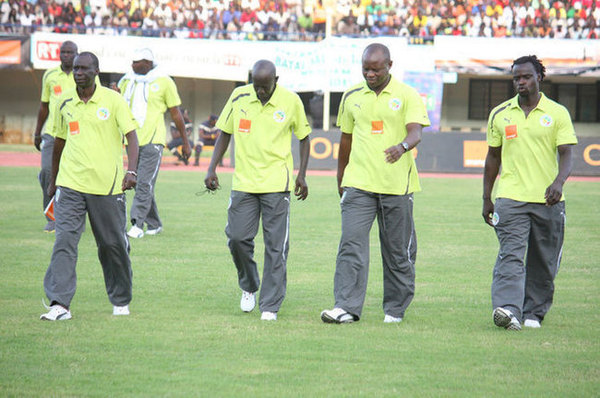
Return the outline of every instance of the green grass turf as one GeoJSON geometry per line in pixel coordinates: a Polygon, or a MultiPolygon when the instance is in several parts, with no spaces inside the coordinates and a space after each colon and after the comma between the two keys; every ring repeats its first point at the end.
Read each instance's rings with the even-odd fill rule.
{"type": "MultiPolygon", "coordinates": [[[[79,244],[78,289],[72,304],[73,320],[53,323],[40,321],[43,277],[50,259],[54,236],[42,233],[41,196],[34,168],[0,168],[0,273],[0,396],[106,397],[111,396],[266,396],[316,397],[321,396],[491,397],[495,396],[554,397],[598,396],[600,389],[599,243],[600,184],[591,182],[567,182],[566,187],[568,220],[563,262],[557,278],[554,305],[540,329],[508,332],[492,325],[489,283],[498,245],[493,230],[482,223],[480,179],[422,179],[423,191],[415,195],[415,218],[419,243],[416,296],[401,325],[383,324],[381,267],[376,225],[372,229],[371,272],[362,321],[349,325],[326,325],[319,320],[320,310],[333,307],[333,277],[340,226],[339,206],[334,177],[307,177],[311,194],[306,202],[293,201],[288,269],[288,292],[276,323],[261,322],[258,310],[246,315],[239,310],[240,292],[224,234],[231,175],[220,174],[223,189],[212,195],[195,195],[202,190],[203,173],[162,171],[156,189],[165,232],[133,241],[131,255],[134,272],[134,296],[129,317],[112,317],[91,231],[88,227],[79,244]]],[[[257,262],[262,262],[263,243],[259,233],[256,248],[257,262]]]]}

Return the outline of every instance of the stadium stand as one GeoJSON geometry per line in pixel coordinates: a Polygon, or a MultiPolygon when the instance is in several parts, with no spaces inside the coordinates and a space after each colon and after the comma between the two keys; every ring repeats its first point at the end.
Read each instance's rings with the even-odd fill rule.
{"type": "MultiPolygon", "coordinates": [[[[2,0],[0,7],[0,32],[27,34],[38,30],[62,33],[129,35],[199,39],[262,40],[319,40],[324,38],[326,10],[321,0],[160,0],[2,0]]],[[[534,0],[338,0],[332,4],[333,34],[354,37],[394,36],[431,37],[437,35],[452,35],[476,37],[525,37],[587,39],[597,39],[600,34],[600,0],[568,0],[564,1],[534,0]]]]}

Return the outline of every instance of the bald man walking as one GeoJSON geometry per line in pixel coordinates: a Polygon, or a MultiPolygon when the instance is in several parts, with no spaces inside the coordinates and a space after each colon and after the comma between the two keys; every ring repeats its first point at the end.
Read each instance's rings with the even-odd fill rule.
{"type": "Polygon", "coordinates": [[[294,134],[299,140],[300,167],[295,181],[294,192],[300,201],[308,196],[308,189],[305,179],[310,149],[309,135],[311,131],[302,103],[298,95],[278,85],[275,66],[271,61],[261,60],[254,65],[252,72],[252,83],[235,89],[221,113],[216,125],[222,132],[217,140],[205,180],[206,188],[216,190],[220,184],[215,170],[224,155],[233,134],[235,138],[235,165],[226,232],[228,243],[238,274],[239,287],[243,290],[240,306],[244,312],[251,312],[255,306],[255,293],[260,289],[259,307],[262,320],[275,321],[286,292],[286,266],[289,247],[289,222],[291,182],[293,178],[293,159],[291,151],[291,139],[294,134]],[[257,233],[261,214],[265,249],[262,287],[254,257],[254,238],[257,233]]]}

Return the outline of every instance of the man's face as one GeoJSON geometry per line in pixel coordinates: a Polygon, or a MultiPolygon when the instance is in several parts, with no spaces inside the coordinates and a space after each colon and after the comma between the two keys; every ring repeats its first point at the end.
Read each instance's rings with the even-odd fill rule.
{"type": "Polygon", "coordinates": [[[388,82],[390,69],[392,65],[392,61],[387,60],[383,52],[374,50],[367,52],[363,55],[362,62],[362,72],[368,86],[372,90],[377,91],[382,88],[388,82]]]}
{"type": "Polygon", "coordinates": [[[73,75],[77,86],[81,88],[91,87],[94,83],[95,78],[99,72],[95,66],[91,57],[86,55],[81,56],[77,56],[74,61],[73,66],[73,75]]]}
{"type": "Polygon", "coordinates": [[[539,84],[541,80],[541,76],[536,71],[532,63],[528,62],[527,63],[515,65],[513,68],[513,83],[515,89],[519,95],[525,97],[539,92],[539,84]]]}
{"type": "Polygon", "coordinates": [[[275,76],[269,75],[264,75],[260,74],[253,77],[253,86],[257,96],[261,103],[265,104],[271,97],[275,89],[276,80],[275,76]]]}
{"type": "Polygon", "coordinates": [[[77,54],[77,50],[76,46],[72,43],[66,42],[61,45],[60,52],[60,57],[61,65],[66,68],[70,69],[73,65],[73,61],[77,54]]]}
{"type": "Polygon", "coordinates": [[[132,64],[132,68],[133,70],[136,74],[145,75],[152,69],[152,62],[147,60],[141,60],[137,61],[133,61],[132,64]]]}

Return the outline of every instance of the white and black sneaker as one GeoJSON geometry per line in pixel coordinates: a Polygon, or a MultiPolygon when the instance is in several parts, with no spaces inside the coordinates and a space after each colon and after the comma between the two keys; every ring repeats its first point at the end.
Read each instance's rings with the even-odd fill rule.
{"type": "Polygon", "coordinates": [[[521,325],[518,319],[513,315],[511,311],[501,307],[498,307],[493,310],[493,316],[494,324],[499,327],[502,327],[508,330],[519,331],[521,330],[521,325]]]}
{"type": "Polygon", "coordinates": [[[72,318],[70,311],[62,306],[57,304],[56,304],[49,307],[49,312],[41,315],[40,318],[41,320],[54,321],[68,320],[72,318]]]}
{"type": "Polygon", "coordinates": [[[343,309],[338,307],[336,307],[331,310],[326,310],[322,311],[320,316],[322,321],[326,323],[333,323],[338,324],[351,323],[358,319],[354,318],[356,317],[343,309]]]}

